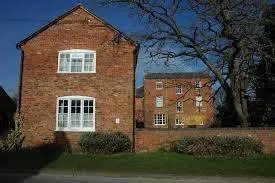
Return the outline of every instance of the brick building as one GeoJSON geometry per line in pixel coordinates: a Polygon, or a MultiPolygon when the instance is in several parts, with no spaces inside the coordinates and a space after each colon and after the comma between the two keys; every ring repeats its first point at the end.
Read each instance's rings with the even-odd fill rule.
{"type": "Polygon", "coordinates": [[[143,106],[144,102],[144,87],[143,86],[136,89],[135,100],[135,117],[136,127],[142,127],[144,126],[143,121],[144,123],[144,104],[143,106]]]}
{"type": "Polygon", "coordinates": [[[213,116],[213,104],[211,98],[212,88],[208,84],[210,77],[209,75],[202,73],[195,73],[150,73],[145,75],[144,82],[144,120],[146,128],[180,128],[190,126],[196,127],[209,126],[213,116]]]}
{"type": "Polygon", "coordinates": [[[133,138],[134,104],[134,88],[136,60],[138,52],[139,45],[115,28],[84,8],[82,5],[78,5],[57,18],[41,29],[32,34],[16,45],[21,52],[21,64],[19,106],[20,111],[24,119],[23,132],[25,139],[24,144],[30,146],[48,143],[57,141],[62,143],[65,139],[71,143],[76,143],[81,132],[92,131],[120,131],[128,135],[131,139],[133,138]]]}

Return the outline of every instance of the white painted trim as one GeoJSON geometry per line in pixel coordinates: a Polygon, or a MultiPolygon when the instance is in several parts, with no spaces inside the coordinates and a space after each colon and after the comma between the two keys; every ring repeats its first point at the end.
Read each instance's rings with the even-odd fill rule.
{"type": "Polygon", "coordinates": [[[176,96],[177,95],[184,93],[183,92],[183,87],[181,85],[180,87],[176,86],[175,89],[176,96]],[[177,91],[178,88],[181,88],[181,92],[179,94],[177,91]]]}
{"type": "Polygon", "coordinates": [[[68,50],[64,50],[58,51],[58,62],[57,73],[68,73],[73,74],[77,73],[82,74],[87,74],[96,73],[96,51],[92,50],[78,49],[72,49],[68,50]],[[74,53],[83,53],[82,68],[82,72],[71,72],[71,56],[70,58],[69,67],[69,71],[60,71],[60,55],[63,53],[71,54],[74,53]],[[94,66],[94,70],[92,71],[84,71],[84,54],[86,53],[93,53],[94,55],[94,60],[93,58],[94,66]]]}
{"type": "Polygon", "coordinates": [[[79,96],[75,95],[77,96],[63,96],[57,97],[56,104],[56,127],[55,131],[61,131],[82,132],[91,131],[95,131],[95,127],[96,123],[95,118],[96,112],[95,108],[96,102],[94,97],[83,96],[79,96]],[[71,100],[81,100],[81,126],[80,128],[70,127],[71,115],[71,100]],[[58,120],[59,100],[69,100],[68,103],[68,127],[58,127],[58,120]],[[92,118],[93,127],[83,127],[83,116],[84,100],[93,100],[93,120],[92,118]]]}
{"type": "Polygon", "coordinates": [[[163,89],[163,82],[161,81],[156,81],[155,85],[156,83],[156,90],[162,90],[163,89]],[[161,88],[159,88],[157,87],[160,82],[162,86],[161,88]]]}

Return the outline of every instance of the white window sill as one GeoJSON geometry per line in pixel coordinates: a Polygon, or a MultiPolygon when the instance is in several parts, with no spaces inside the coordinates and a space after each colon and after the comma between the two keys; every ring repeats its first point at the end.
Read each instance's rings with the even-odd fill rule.
{"type": "Polygon", "coordinates": [[[81,129],[77,128],[79,129],[73,128],[58,128],[54,130],[57,132],[93,132],[96,130],[93,128],[85,128],[81,129]]]}
{"type": "Polygon", "coordinates": [[[165,124],[153,124],[156,126],[163,126],[167,124],[165,124]]]}

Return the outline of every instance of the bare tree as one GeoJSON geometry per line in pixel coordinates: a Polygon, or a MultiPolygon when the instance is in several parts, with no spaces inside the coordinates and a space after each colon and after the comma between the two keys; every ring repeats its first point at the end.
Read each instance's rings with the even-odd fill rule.
{"type": "Polygon", "coordinates": [[[219,86],[224,90],[230,103],[234,106],[243,127],[248,127],[248,112],[247,107],[248,91],[250,80],[248,73],[250,66],[262,58],[264,53],[262,50],[271,47],[274,54],[274,47],[271,46],[268,39],[264,40],[263,33],[264,21],[262,17],[262,13],[265,8],[265,2],[261,0],[162,0],[102,0],[104,4],[115,3],[128,6],[138,16],[140,21],[145,25],[146,30],[142,36],[144,42],[143,44],[149,53],[151,58],[155,60],[164,60],[167,65],[174,59],[183,62],[192,62],[199,61],[203,63],[213,77],[213,82],[219,82],[219,86]],[[185,26],[183,19],[187,17],[190,18],[190,13],[194,21],[192,24],[185,26]]]}

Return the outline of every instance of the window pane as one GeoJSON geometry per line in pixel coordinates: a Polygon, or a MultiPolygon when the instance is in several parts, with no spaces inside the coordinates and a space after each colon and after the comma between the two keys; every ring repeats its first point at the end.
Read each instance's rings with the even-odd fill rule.
{"type": "Polygon", "coordinates": [[[81,72],[82,70],[82,59],[81,58],[75,59],[77,58],[73,58],[71,62],[71,72],[81,72]]]}
{"type": "Polygon", "coordinates": [[[163,97],[161,96],[157,96],[156,99],[156,107],[163,107],[163,97]]]}
{"type": "Polygon", "coordinates": [[[58,127],[67,127],[68,125],[68,101],[66,100],[59,100],[58,105],[59,103],[58,110],[58,127]]]}

